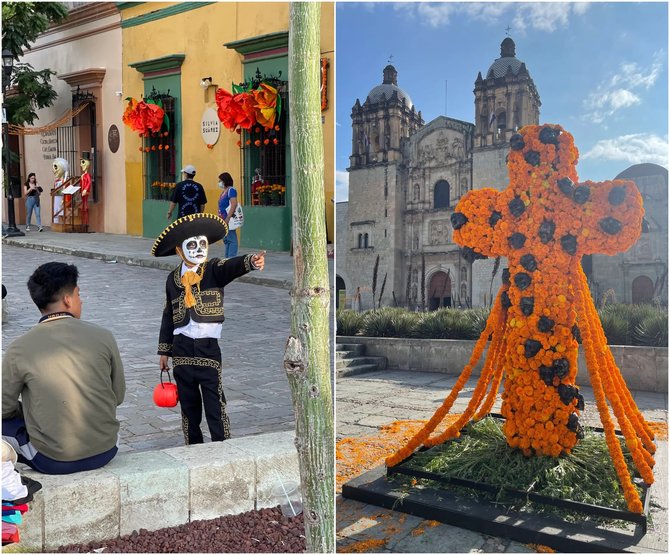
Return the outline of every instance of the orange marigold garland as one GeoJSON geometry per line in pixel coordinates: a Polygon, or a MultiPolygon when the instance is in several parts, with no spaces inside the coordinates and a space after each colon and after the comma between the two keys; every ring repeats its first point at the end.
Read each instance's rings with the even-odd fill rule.
{"type": "Polygon", "coordinates": [[[466,259],[506,256],[510,264],[503,277],[504,285],[470,360],[449,396],[427,424],[410,442],[387,460],[388,467],[400,463],[422,444],[430,446],[456,436],[470,417],[480,418],[492,407],[500,380],[505,376],[502,409],[505,436],[510,447],[521,449],[526,456],[541,455],[556,457],[570,451],[584,434],[578,418],[585,403],[575,384],[580,327],[584,332],[584,346],[598,407],[606,434],[606,438],[630,510],[640,512],[641,503],[629,476],[607,407],[608,400],[620,425],[638,472],[647,483],[653,482],[653,435],[633,400],[608,348],[579,263],[585,254],[613,254],[627,250],[640,236],[644,211],[640,194],[632,181],[578,182],[576,167],[578,153],[572,136],[557,125],[527,126],[511,138],[508,165],[510,185],[502,191],[483,189],[469,192],[461,199],[452,217],[455,241],[463,246],[466,259]],[[480,357],[490,334],[492,339],[486,362],[471,401],[463,416],[441,435],[428,437],[450,409],[480,357]],[[492,387],[480,408],[488,382],[492,387]]]}

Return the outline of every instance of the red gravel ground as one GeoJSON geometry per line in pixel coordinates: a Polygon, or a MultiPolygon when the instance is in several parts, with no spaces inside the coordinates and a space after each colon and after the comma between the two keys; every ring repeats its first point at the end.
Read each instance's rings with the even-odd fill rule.
{"type": "Polygon", "coordinates": [[[153,531],[141,530],[114,540],[69,545],[58,548],[57,553],[99,553],[302,553],[306,549],[302,514],[291,518],[283,516],[280,509],[277,507],[221,517],[215,519],[196,521],[175,527],[153,531]]]}

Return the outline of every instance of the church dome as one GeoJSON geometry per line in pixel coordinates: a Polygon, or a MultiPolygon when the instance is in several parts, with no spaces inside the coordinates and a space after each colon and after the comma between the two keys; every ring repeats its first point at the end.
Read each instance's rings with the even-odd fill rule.
{"type": "Polygon", "coordinates": [[[384,68],[383,75],[383,83],[374,87],[369,93],[367,97],[371,103],[376,103],[389,100],[395,92],[400,102],[405,98],[406,108],[411,109],[413,104],[408,94],[397,85],[397,71],[394,66],[388,65],[384,68]]]}
{"type": "Polygon", "coordinates": [[[488,70],[486,76],[487,79],[504,77],[507,73],[510,67],[513,75],[518,75],[520,69],[523,64],[522,61],[515,57],[515,43],[509,36],[501,42],[501,57],[495,60],[488,70]]]}

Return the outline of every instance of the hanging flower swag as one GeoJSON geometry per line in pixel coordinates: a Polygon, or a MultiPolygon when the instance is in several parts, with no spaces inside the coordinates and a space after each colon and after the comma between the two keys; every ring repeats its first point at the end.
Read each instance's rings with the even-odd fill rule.
{"type": "Polygon", "coordinates": [[[255,125],[262,126],[265,131],[272,130],[281,114],[281,97],[278,92],[277,88],[263,81],[232,85],[233,93],[221,88],[217,89],[216,94],[217,113],[222,124],[228,129],[240,133],[240,128],[249,131],[255,125]]]}
{"type": "Polygon", "coordinates": [[[135,98],[127,97],[128,104],[122,118],[125,125],[129,126],[132,130],[138,132],[141,137],[149,136],[152,133],[158,133],[164,124],[169,132],[169,119],[162,106],[161,100],[148,98],[138,102],[135,98]]]}

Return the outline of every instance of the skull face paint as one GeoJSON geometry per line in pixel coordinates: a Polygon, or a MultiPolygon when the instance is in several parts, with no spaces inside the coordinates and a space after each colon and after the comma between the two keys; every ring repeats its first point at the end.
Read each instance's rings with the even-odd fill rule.
{"type": "Polygon", "coordinates": [[[203,263],[207,260],[208,250],[208,240],[206,236],[195,236],[187,239],[183,242],[181,247],[184,259],[189,263],[195,265],[203,263]]]}

